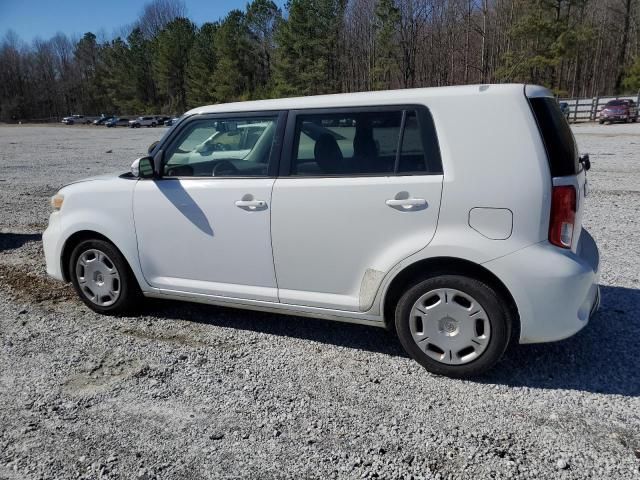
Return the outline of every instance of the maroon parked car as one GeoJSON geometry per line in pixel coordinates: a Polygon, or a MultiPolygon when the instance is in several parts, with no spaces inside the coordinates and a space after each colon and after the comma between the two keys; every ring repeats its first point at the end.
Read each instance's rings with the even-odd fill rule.
{"type": "Polygon", "coordinates": [[[605,122],[613,123],[614,122],[636,122],[638,118],[638,105],[633,100],[622,99],[618,100],[612,100],[606,103],[606,104],[599,114],[599,123],[602,124],[605,122]]]}

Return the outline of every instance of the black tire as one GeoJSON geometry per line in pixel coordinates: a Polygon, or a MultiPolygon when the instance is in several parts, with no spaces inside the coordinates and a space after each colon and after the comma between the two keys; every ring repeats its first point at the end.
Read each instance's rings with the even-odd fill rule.
{"type": "Polygon", "coordinates": [[[142,295],[138,284],[126,260],[114,245],[104,240],[98,239],[89,239],[81,242],[74,248],[71,254],[69,264],[69,274],[71,278],[73,286],[81,300],[91,309],[101,314],[116,315],[130,313],[134,312],[139,306],[142,299],[142,295]],[[99,305],[90,300],[87,296],[81,289],[76,269],[76,264],[80,256],[89,250],[97,250],[105,253],[113,264],[119,275],[119,294],[116,301],[110,305],[106,306],[99,305]]]}
{"type": "Polygon", "coordinates": [[[154,129],[157,125],[154,121],[151,125],[154,129]]]}
{"type": "Polygon", "coordinates": [[[431,277],[421,281],[408,289],[401,297],[396,307],[395,314],[395,325],[397,334],[401,344],[409,355],[431,373],[455,378],[472,377],[485,373],[497,363],[507,349],[511,335],[513,320],[509,309],[502,298],[492,287],[481,281],[466,276],[450,274],[444,274],[431,277]],[[470,362],[457,365],[443,363],[430,357],[418,346],[411,333],[410,320],[411,311],[414,304],[423,295],[433,290],[441,288],[449,288],[458,290],[476,299],[486,313],[489,321],[491,334],[485,349],[479,356],[470,362]]]}
{"type": "Polygon", "coordinates": [[[601,125],[604,124],[604,120],[599,120],[599,122],[597,122],[601,125]]]}

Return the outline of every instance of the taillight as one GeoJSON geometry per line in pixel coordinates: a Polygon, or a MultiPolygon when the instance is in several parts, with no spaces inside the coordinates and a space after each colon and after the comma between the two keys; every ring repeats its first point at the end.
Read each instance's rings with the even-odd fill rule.
{"type": "Polygon", "coordinates": [[[576,189],[572,186],[554,186],[552,190],[552,198],[549,231],[549,240],[552,244],[562,248],[571,248],[575,220],[576,208],[576,189]]]}

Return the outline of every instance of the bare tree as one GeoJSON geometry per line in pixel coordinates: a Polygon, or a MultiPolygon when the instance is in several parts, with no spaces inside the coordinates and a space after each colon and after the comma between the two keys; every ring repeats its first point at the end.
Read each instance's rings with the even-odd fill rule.
{"type": "Polygon", "coordinates": [[[186,17],[186,7],[183,0],[153,0],[144,6],[137,23],[137,27],[139,27],[145,38],[153,38],[171,21],[179,17],[186,17]]]}

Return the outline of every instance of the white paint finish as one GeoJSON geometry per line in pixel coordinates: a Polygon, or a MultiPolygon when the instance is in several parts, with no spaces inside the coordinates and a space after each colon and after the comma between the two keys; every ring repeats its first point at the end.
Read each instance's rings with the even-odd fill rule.
{"type": "MultiPolygon", "coordinates": [[[[578,190],[578,211],[574,236],[581,238],[570,251],[551,246],[547,241],[552,182],[544,149],[525,95],[549,96],[548,90],[520,85],[495,85],[406,90],[274,100],[202,107],[189,113],[224,112],[405,104],[425,104],[432,113],[439,139],[445,176],[436,177],[282,178],[275,180],[213,179],[174,180],[174,198],[180,185],[192,203],[180,210],[150,180],[136,182],[145,194],[135,200],[141,257],[139,262],[132,211],[134,181],[107,177],[64,187],[65,203],[61,212],[53,215],[43,238],[48,273],[59,277],[59,260],[65,240],[75,231],[86,229],[97,231],[112,240],[128,260],[146,296],[162,295],[217,304],[381,325],[383,299],[394,277],[414,262],[437,257],[454,257],[485,266],[505,284],[514,297],[522,324],[521,342],[551,341],[570,335],[582,327],[597,293],[597,248],[581,225],[584,200],[584,175],[553,180],[553,184],[574,184],[578,190]],[[508,208],[513,214],[512,234],[504,240],[491,240],[468,227],[473,207],[508,208]],[[385,203],[401,191],[428,201],[427,209],[406,212],[385,203]],[[248,193],[267,203],[267,209],[248,212],[234,205],[248,193]],[[196,205],[212,229],[213,237],[193,220],[196,205]],[[369,282],[366,271],[385,272],[384,278],[369,282]],[[281,303],[278,299],[271,244],[273,242],[281,303]],[[159,288],[151,287],[142,276],[141,262],[147,275],[159,288]],[[379,282],[373,302],[369,298],[379,282]],[[178,252],[173,246],[188,246],[178,252]]],[[[497,238],[490,230],[506,230],[493,219],[480,219],[484,233],[497,238]]]]}
{"type": "Polygon", "coordinates": [[[475,207],[469,211],[469,226],[480,234],[489,239],[494,240],[506,240],[511,236],[513,225],[513,214],[509,209],[497,208],[475,207]]]}
{"type": "Polygon", "coordinates": [[[291,305],[275,302],[247,299],[242,299],[212,295],[186,293],[174,290],[155,290],[143,292],[147,297],[190,301],[200,303],[260,311],[322,319],[381,327],[385,327],[382,319],[377,315],[358,312],[348,312],[340,310],[327,309],[297,305],[291,305]]]}
{"type": "Polygon", "coordinates": [[[133,221],[132,202],[134,188],[137,182],[135,179],[124,179],[114,175],[108,176],[104,175],[90,180],[76,182],[61,188],[60,193],[64,195],[64,202],[61,210],[50,217],[50,225],[43,235],[43,244],[47,261],[47,269],[57,273],[61,271],[61,257],[65,243],[70,236],[80,231],[91,231],[96,232],[108,238],[116,245],[130,265],[136,278],[143,289],[148,287],[139,267],[136,235],[133,221]]]}
{"type": "Polygon", "coordinates": [[[273,179],[183,178],[184,179],[139,180],[135,187],[134,212],[142,270],[149,284],[157,288],[178,289],[187,292],[266,300],[278,300],[270,237],[270,208],[273,179]],[[236,201],[248,200],[250,195],[255,200],[266,201],[266,208],[252,210],[235,206],[236,201]]]}
{"type": "MultiPolygon", "coordinates": [[[[433,100],[438,99],[465,98],[470,100],[472,104],[481,96],[523,99],[525,86],[521,84],[495,84],[493,85],[477,85],[425,88],[405,89],[371,92],[363,92],[262,100],[211,105],[198,107],[186,112],[186,116],[197,114],[263,111],[275,111],[291,109],[301,109],[343,107],[368,106],[376,105],[427,104],[433,100]]],[[[464,110],[469,112],[472,116],[485,115],[487,111],[474,111],[471,105],[464,110]]],[[[493,110],[501,110],[494,105],[493,110]]]]}
{"type": "Polygon", "coordinates": [[[368,268],[386,272],[402,259],[426,246],[435,233],[442,186],[442,175],[426,176],[334,178],[278,178],[275,183],[272,204],[272,235],[280,302],[358,311],[360,306],[359,295],[362,280],[368,268]],[[394,198],[403,191],[406,197],[426,199],[427,205],[406,209],[388,206],[385,201],[394,198]]]}
{"type": "Polygon", "coordinates": [[[554,96],[550,90],[545,87],[540,86],[536,85],[525,85],[525,93],[528,98],[532,98],[547,97],[553,98],[554,96]]]}
{"type": "Polygon", "coordinates": [[[579,241],[581,248],[579,253],[553,246],[547,242],[542,242],[507,256],[496,259],[483,265],[501,279],[510,292],[518,306],[521,319],[520,343],[535,343],[559,340],[573,335],[587,324],[589,312],[597,300],[597,283],[599,278],[598,251],[594,241],[587,231],[583,229],[579,241]]]}
{"type": "Polygon", "coordinates": [[[547,238],[551,188],[551,180],[545,150],[527,101],[521,89],[517,97],[509,91],[508,100],[490,90],[473,98],[470,106],[465,97],[435,98],[428,102],[436,124],[443,160],[444,180],[441,212],[434,244],[446,245],[450,240],[439,242],[437,237],[441,234],[447,237],[456,236],[453,245],[463,245],[482,252],[483,261],[502,256],[547,238]],[[469,212],[473,207],[508,208],[513,212],[513,231],[508,240],[499,242],[479,237],[468,225],[469,212]],[[472,112],[482,112],[482,121],[472,112]]]}

